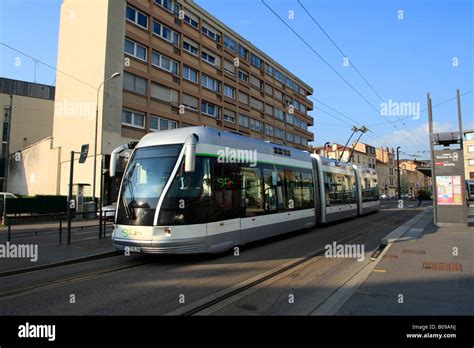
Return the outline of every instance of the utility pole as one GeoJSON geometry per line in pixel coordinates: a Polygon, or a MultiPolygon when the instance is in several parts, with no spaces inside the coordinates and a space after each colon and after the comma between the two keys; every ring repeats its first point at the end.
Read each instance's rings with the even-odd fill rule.
{"type": "Polygon", "coordinates": [[[398,146],[397,149],[397,163],[398,181],[398,198],[400,201],[401,197],[401,182],[400,167],[399,152],[400,146],[398,146]]]}

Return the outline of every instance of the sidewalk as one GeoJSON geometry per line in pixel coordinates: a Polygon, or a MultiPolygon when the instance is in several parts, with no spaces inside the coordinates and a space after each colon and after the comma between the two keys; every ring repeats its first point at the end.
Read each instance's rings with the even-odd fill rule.
{"type": "MultiPolygon", "coordinates": [[[[396,239],[388,246],[383,257],[365,281],[339,310],[336,315],[474,315],[474,226],[457,228],[437,227],[433,224],[432,209],[427,215],[402,236],[396,239]]],[[[468,216],[474,215],[474,208],[470,208],[468,216]]]]}
{"type": "Polygon", "coordinates": [[[65,264],[73,263],[115,255],[116,251],[112,244],[111,237],[112,226],[108,224],[107,233],[105,238],[98,239],[98,226],[96,226],[89,231],[77,233],[72,232],[72,240],[71,244],[66,244],[66,232],[63,228],[63,244],[58,244],[57,232],[52,234],[40,233],[36,237],[35,235],[19,236],[12,233],[13,237],[9,244],[6,240],[6,232],[0,232],[1,237],[0,244],[0,277],[10,274],[21,273],[25,271],[47,268],[65,264]],[[19,252],[20,248],[23,248],[23,257],[12,257],[12,250],[15,249],[19,252]],[[4,254],[9,252],[9,256],[4,254]]]}

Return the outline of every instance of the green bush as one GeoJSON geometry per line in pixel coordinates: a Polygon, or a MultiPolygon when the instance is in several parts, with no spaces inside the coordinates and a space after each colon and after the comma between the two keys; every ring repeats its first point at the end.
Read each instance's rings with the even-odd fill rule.
{"type": "Polygon", "coordinates": [[[432,194],[431,191],[423,189],[419,189],[417,193],[421,195],[421,199],[424,200],[429,200],[433,199],[431,197],[432,194]]]}
{"type": "Polygon", "coordinates": [[[45,195],[37,195],[33,197],[25,197],[25,196],[14,199],[7,199],[4,208],[5,214],[40,214],[59,213],[63,213],[67,211],[67,196],[45,195]]]}

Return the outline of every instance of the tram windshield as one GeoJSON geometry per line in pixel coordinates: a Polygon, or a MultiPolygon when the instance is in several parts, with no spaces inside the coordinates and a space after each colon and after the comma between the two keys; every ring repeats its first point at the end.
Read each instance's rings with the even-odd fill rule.
{"type": "Polygon", "coordinates": [[[136,149],[124,174],[122,184],[119,200],[119,206],[117,218],[117,224],[140,225],[153,225],[153,221],[158,201],[176,163],[182,145],[164,145],[162,146],[145,147],[136,149]]]}

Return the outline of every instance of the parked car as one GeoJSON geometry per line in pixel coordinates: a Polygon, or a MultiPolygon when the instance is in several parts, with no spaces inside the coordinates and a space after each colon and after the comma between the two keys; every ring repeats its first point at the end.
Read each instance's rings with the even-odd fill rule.
{"type": "Polygon", "coordinates": [[[403,199],[411,199],[412,197],[412,195],[410,194],[402,194],[401,197],[403,199]]]}
{"type": "MultiPolygon", "coordinates": [[[[117,206],[117,202],[114,202],[113,204],[105,206],[102,207],[102,213],[104,217],[104,213],[107,220],[114,220],[117,206]]],[[[97,211],[97,217],[99,217],[100,211],[97,211]]]]}
{"type": "Polygon", "coordinates": [[[379,198],[382,199],[386,199],[387,197],[387,195],[385,194],[380,194],[379,198]]]}

